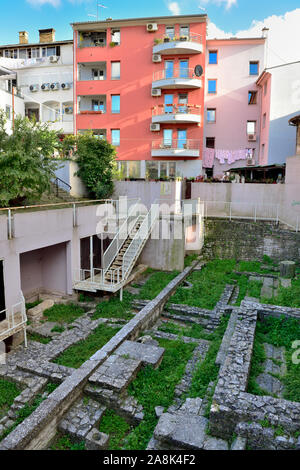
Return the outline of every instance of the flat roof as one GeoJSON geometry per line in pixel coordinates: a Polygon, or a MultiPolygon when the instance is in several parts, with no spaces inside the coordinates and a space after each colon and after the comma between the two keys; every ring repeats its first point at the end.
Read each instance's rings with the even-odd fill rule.
{"type": "Polygon", "coordinates": [[[26,44],[22,44],[18,43],[19,44],[14,44],[0,45],[0,49],[7,48],[26,48],[34,46],[39,46],[44,47],[42,46],[56,45],[60,45],[73,43],[73,42],[72,38],[71,40],[65,40],[41,43],[42,42],[30,43],[26,44]]]}
{"type": "Polygon", "coordinates": [[[97,26],[101,28],[107,27],[111,24],[115,25],[120,24],[126,24],[130,25],[141,24],[148,22],[166,23],[166,21],[173,24],[176,22],[183,20],[189,20],[193,22],[207,22],[207,14],[197,14],[195,15],[184,15],[164,16],[154,17],[156,16],[148,17],[133,18],[117,19],[107,19],[103,21],[90,21],[78,22],[70,23],[73,29],[77,30],[83,27],[97,26]]]}
{"type": "Polygon", "coordinates": [[[287,164],[273,164],[269,165],[265,165],[247,166],[235,168],[232,168],[228,170],[224,171],[226,172],[230,171],[231,172],[248,169],[249,170],[262,170],[260,171],[275,169],[285,169],[286,165],[287,164]]]}

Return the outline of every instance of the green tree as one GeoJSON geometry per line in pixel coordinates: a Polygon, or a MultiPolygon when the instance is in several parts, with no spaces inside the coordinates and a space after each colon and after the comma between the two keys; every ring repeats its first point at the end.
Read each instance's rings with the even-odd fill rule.
{"type": "Polygon", "coordinates": [[[104,139],[100,139],[93,135],[92,132],[87,132],[76,137],[75,141],[69,138],[69,143],[75,147],[75,158],[79,168],[77,174],[81,178],[87,189],[91,197],[99,199],[109,198],[113,192],[114,186],[113,181],[116,171],[116,151],[114,146],[104,139]]]}
{"type": "Polygon", "coordinates": [[[51,180],[54,176],[58,163],[54,160],[53,156],[55,152],[60,150],[60,143],[57,132],[49,130],[47,125],[32,121],[27,118],[17,116],[15,119],[13,134],[8,134],[6,130],[6,118],[4,113],[0,111],[0,206],[4,207],[12,203],[16,200],[27,198],[33,200],[38,200],[44,191],[49,191],[51,180]]]}

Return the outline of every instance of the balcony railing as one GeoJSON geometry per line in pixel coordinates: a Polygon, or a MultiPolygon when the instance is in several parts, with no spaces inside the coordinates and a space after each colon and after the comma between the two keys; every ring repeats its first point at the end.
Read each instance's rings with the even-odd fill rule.
{"type": "Polygon", "coordinates": [[[185,104],[179,104],[175,105],[171,104],[162,104],[152,108],[152,116],[168,115],[169,114],[173,115],[176,114],[193,114],[198,115],[200,114],[201,106],[199,105],[185,104]]]}
{"type": "Polygon", "coordinates": [[[181,139],[174,139],[170,140],[164,139],[166,140],[158,140],[152,141],[152,149],[155,150],[168,150],[166,149],[175,150],[199,150],[200,148],[200,140],[192,139],[185,140],[181,139]]]}
{"type": "Polygon", "coordinates": [[[189,42],[193,42],[198,44],[202,44],[202,35],[195,33],[190,32],[189,35],[182,35],[178,36],[164,35],[163,37],[155,38],[154,41],[154,45],[155,45],[172,42],[184,42],[188,41],[189,42]]]}
{"type": "Polygon", "coordinates": [[[167,80],[170,79],[170,80],[175,79],[184,79],[186,80],[197,79],[201,80],[201,77],[196,76],[194,72],[194,69],[190,68],[182,68],[178,67],[180,68],[174,68],[174,70],[166,70],[166,69],[154,72],[153,77],[153,81],[167,80]]]}

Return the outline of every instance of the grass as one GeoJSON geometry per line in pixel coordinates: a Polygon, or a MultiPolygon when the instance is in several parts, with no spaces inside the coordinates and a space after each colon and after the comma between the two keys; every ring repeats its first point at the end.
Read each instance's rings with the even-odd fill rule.
{"type": "Polygon", "coordinates": [[[65,328],[61,326],[55,325],[57,326],[54,326],[51,330],[51,332],[62,333],[65,331],[65,328]]]}
{"type": "Polygon", "coordinates": [[[28,310],[32,308],[33,308],[43,302],[41,301],[43,300],[37,300],[37,301],[29,303],[27,303],[25,304],[26,308],[26,310],[28,310]]]}
{"type": "Polygon", "coordinates": [[[266,298],[262,298],[261,301],[266,304],[270,304],[283,306],[295,308],[300,308],[300,279],[293,279],[292,282],[292,286],[288,288],[279,287],[277,296],[270,299],[266,298]]]}
{"type": "Polygon", "coordinates": [[[75,344],[71,346],[56,358],[53,362],[65,366],[74,368],[78,368],[87,360],[107,343],[117,332],[121,328],[113,328],[104,324],[100,324],[85,340],[82,340],[75,344]]]}
{"type": "Polygon", "coordinates": [[[71,323],[78,318],[84,314],[84,309],[74,304],[56,304],[50,308],[45,310],[43,315],[48,319],[46,320],[50,322],[65,323],[71,323]]]}
{"type": "Polygon", "coordinates": [[[159,339],[159,345],[165,349],[163,360],[158,370],[148,366],[141,370],[136,378],[129,387],[128,393],[136,398],[139,403],[143,406],[144,418],[142,422],[125,438],[123,448],[129,450],[140,450],[145,449],[151,437],[158,420],[155,411],[155,406],[162,406],[166,409],[172,404],[174,397],[174,391],[176,386],[180,381],[184,373],[187,361],[191,358],[195,345],[189,344],[185,344],[180,341],[172,341],[159,339]]]}
{"type": "Polygon", "coordinates": [[[190,390],[188,396],[191,398],[195,398],[197,397],[204,398],[205,394],[206,394],[209,383],[216,380],[218,375],[219,370],[219,366],[215,364],[216,358],[228,323],[229,317],[223,317],[220,324],[217,329],[213,332],[211,336],[212,340],[207,353],[203,362],[198,363],[195,369],[192,379],[190,390]]]}
{"type": "Polygon", "coordinates": [[[36,333],[28,333],[28,338],[29,340],[39,342],[43,344],[47,344],[51,342],[52,340],[52,338],[47,338],[40,335],[36,333]]]}
{"type": "Polygon", "coordinates": [[[158,328],[158,330],[167,333],[174,334],[180,336],[184,336],[193,338],[198,339],[210,339],[211,335],[203,332],[204,329],[202,325],[196,324],[191,324],[193,325],[187,327],[171,322],[167,322],[162,325],[162,326],[158,328]]]}
{"type": "Polygon", "coordinates": [[[207,265],[200,271],[194,272],[186,279],[194,285],[190,290],[179,286],[175,293],[170,299],[169,303],[184,304],[210,310],[213,310],[219,300],[225,288],[226,284],[236,284],[239,288],[239,294],[235,305],[239,306],[246,295],[253,297],[259,297],[262,283],[255,281],[250,281],[246,275],[239,275],[232,272],[244,270],[255,273],[261,271],[261,263],[257,261],[255,262],[242,262],[238,263],[233,259],[227,259],[223,260],[217,259],[207,263],[207,265]]]}
{"type": "Polygon", "coordinates": [[[83,441],[79,443],[76,443],[72,442],[72,440],[70,436],[65,435],[61,436],[59,433],[56,437],[56,438],[51,447],[51,450],[61,451],[62,450],[85,450],[85,442],[83,441]]]}
{"type": "Polygon", "coordinates": [[[99,430],[104,433],[109,435],[110,438],[108,450],[116,450],[122,448],[123,443],[126,436],[131,431],[132,427],[126,422],[124,418],[120,417],[114,410],[109,409],[105,411],[105,412],[101,420],[99,430]]]}
{"type": "Polygon", "coordinates": [[[297,349],[293,348],[293,343],[300,340],[300,321],[297,319],[287,318],[283,316],[280,318],[269,317],[262,321],[257,322],[257,329],[251,366],[250,377],[248,389],[251,393],[257,394],[257,389],[253,383],[256,377],[262,370],[262,365],[265,359],[263,348],[263,343],[271,344],[276,347],[285,347],[286,351],[287,369],[287,374],[281,380],[285,387],[284,394],[284,398],[291,401],[300,402],[300,363],[296,364],[299,353],[297,356],[297,349]],[[295,357],[296,361],[292,361],[295,353],[295,357]]]}
{"type": "Polygon", "coordinates": [[[0,379],[0,420],[6,414],[9,408],[12,404],[14,400],[21,392],[20,390],[15,383],[2,379],[0,379]]]}
{"type": "Polygon", "coordinates": [[[120,319],[129,320],[134,317],[131,312],[132,308],[131,303],[133,299],[133,295],[128,292],[124,291],[123,294],[123,302],[120,301],[118,296],[111,297],[108,301],[101,302],[97,305],[95,314],[93,315],[93,319],[104,318],[115,318],[120,319]]]}
{"type": "Polygon", "coordinates": [[[153,272],[149,279],[146,282],[140,289],[138,296],[139,299],[152,300],[176,277],[179,273],[178,271],[169,272],[159,271],[147,270],[146,273],[153,272]]]}
{"type": "Polygon", "coordinates": [[[197,260],[199,256],[198,254],[193,254],[185,256],[184,261],[184,267],[187,267],[191,265],[193,261],[197,260]]]}

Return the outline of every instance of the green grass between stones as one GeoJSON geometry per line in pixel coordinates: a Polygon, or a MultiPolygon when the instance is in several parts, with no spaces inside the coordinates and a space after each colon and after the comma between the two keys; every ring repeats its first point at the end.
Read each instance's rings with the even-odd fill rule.
{"type": "Polygon", "coordinates": [[[204,330],[203,326],[202,326],[198,324],[193,324],[190,326],[182,326],[178,324],[171,322],[167,322],[158,328],[158,330],[167,333],[178,335],[179,337],[184,336],[193,338],[198,339],[210,339],[211,335],[204,332],[203,330],[204,330]]]}
{"type": "Polygon", "coordinates": [[[146,273],[153,272],[153,273],[143,286],[142,286],[138,295],[139,299],[149,300],[153,300],[179,273],[179,271],[168,272],[160,271],[147,270],[146,273]]]}
{"type": "Polygon", "coordinates": [[[164,357],[161,364],[157,370],[147,366],[140,371],[137,377],[128,389],[128,393],[136,398],[139,403],[143,406],[144,418],[142,422],[125,438],[123,448],[129,450],[138,450],[145,449],[151,437],[158,420],[155,413],[155,406],[162,406],[166,409],[172,404],[174,397],[174,391],[176,386],[180,381],[184,373],[187,361],[191,358],[195,345],[193,344],[185,344],[180,341],[172,341],[159,339],[159,345],[165,349],[164,357]]]}
{"type": "Polygon", "coordinates": [[[93,315],[93,319],[104,318],[115,318],[120,319],[129,320],[134,317],[131,313],[132,307],[131,303],[134,296],[128,292],[124,291],[123,294],[123,302],[121,302],[117,296],[112,297],[107,301],[102,302],[97,305],[95,314],[93,315]]]}
{"type": "Polygon", "coordinates": [[[65,323],[71,323],[84,314],[84,309],[74,304],[56,304],[50,308],[45,310],[43,315],[48,319],[46,320],[50,322],[65,323]]]}
{"type": "Polygon", "coordinates": [[[104,324],[100,324],[85,340],[82,340],[75,344],[71,346],[56,358],[53,362],[62,365],[69,367],[78,368],[87,360],[107,343],[117,332],[121,328],[115,328],[108,326],[104,324]]]}
{"type": "Polygon", "coordinates": [[[265,394],[255,382],[256,377],[263,371],[262,365],[265,360],[265,355],[263,343],[267,343],[277,347],[286,347],[287,374],[281,380],[285,387],[284,398],[291,401],[300,402],[300,364],[296,364],[299,354],[297,356],[297,348],[293,348],[293,343],[300,340],[300,320],[289,318],[283,316],[280,318],[269,317],[262,321],[257,322],[257,327],[251,366],[248,389],[249,393],[260,394],[265,394]],[[293,355],[296,360],[293,362],[293,355]]]}
{"type": "Polygon", "coordinates": [[[52,450],[60,451],[63,450],[63,451],[68,450],[85,450],[85,442],[83,441],[79,443],[74,443],[69,435],[62,435],[58,434],[55,439],[50,448],[52,450]]]}
{"type": "Polygon", "coordinates": [[[109,409],[105,411],[105,412],[101,419],[99,430],[104,433],[109,435],[110,438],[108,450],[117,450],[122,448],[123,443],[126,436],[132,428],[126,421],[126,420],[117,414],[114,410],[109,409]]]}
{"type": "Polygon", "coordinates": [[[39,342],[43,344],[47,344],[51,342],[52,340],[53,339],[49,337],[45,337],[36,333],[28,333],[28,340],[39,342]]]}
{"type": "Polygon", "coordinates": [[[300,308],[300,278],[292,280],[292,286],[288,288],[279,287],[277,296],[270,299],[266,298],[261,299],[262,303],[269,304],[277,305],[295,308],[300,308]]]}
{"type": "Polygon", "coordinates": [[[9,408],[12,404],[14,400],[21,392],[21,391],[17,386],[15,383],[8,381],[4,379],[0,379],[0,419],[5,415],[9,408]]]}

